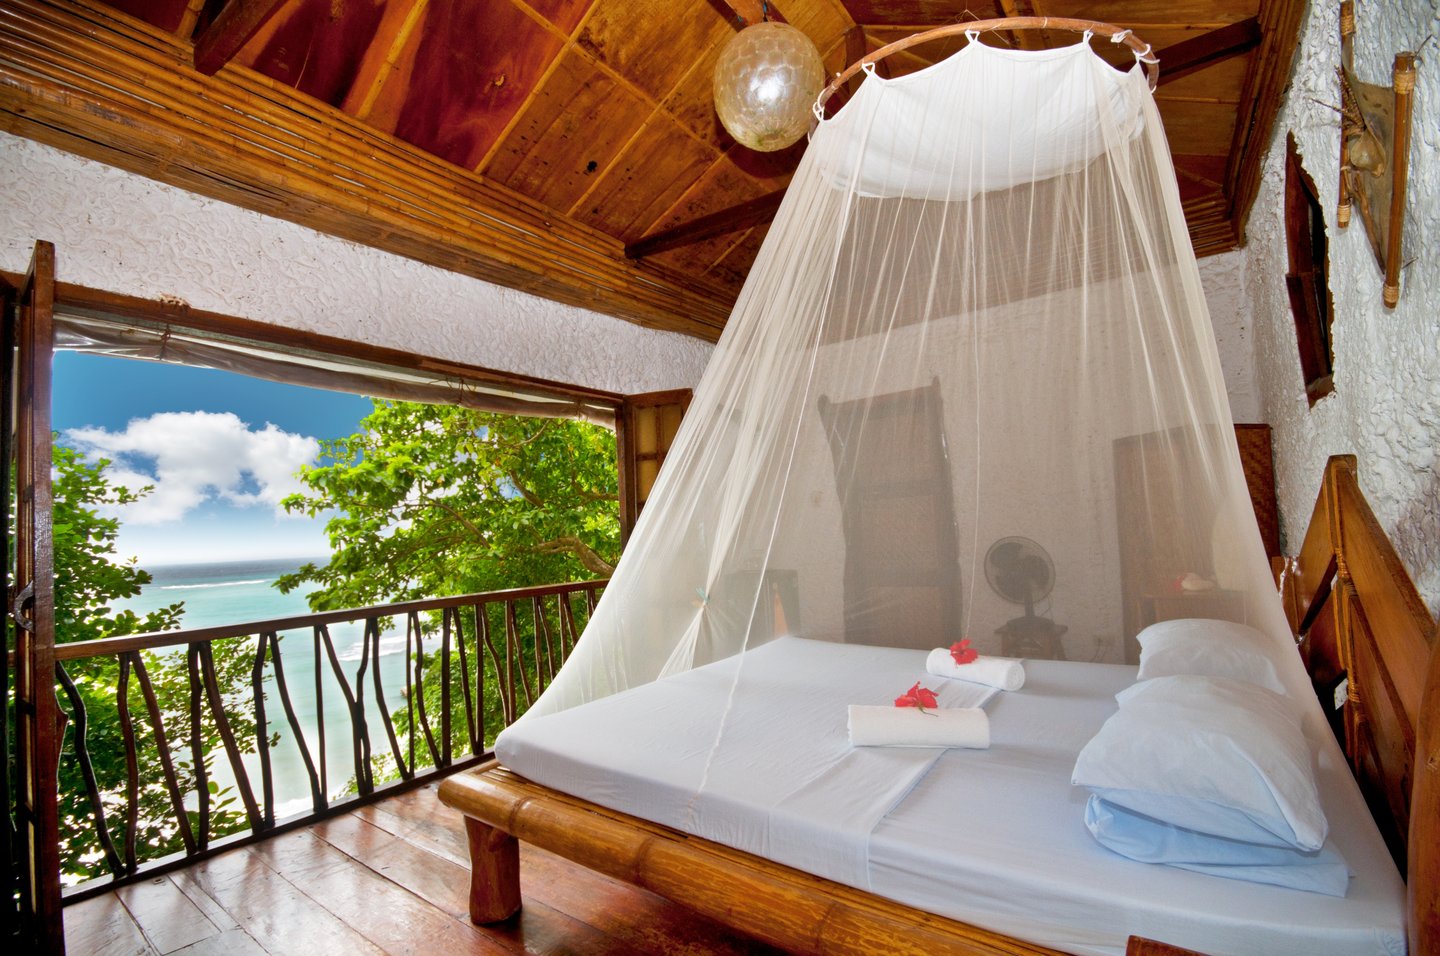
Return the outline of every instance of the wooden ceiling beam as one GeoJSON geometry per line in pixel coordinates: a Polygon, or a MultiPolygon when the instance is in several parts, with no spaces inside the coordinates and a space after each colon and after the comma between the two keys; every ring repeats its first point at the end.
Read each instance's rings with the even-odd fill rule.
{"type": "Polygon", "coordinates": [[[593,228],[365,126],[340,111],[238,66],[213,79],[174,69],[189,53],[188,45],[168,35],[130,30],[128,20],[85,0],[6,0],[7,15],[0,22],[0,128],[163,182],[454,272],[654,327],[715,339],[728,317],[735,291],[655,263],[626,261],[621,243],[593,228]]]}
{"type": "Polygon", "coordinates": [[[781,189],[645,237],[625,246],[626,258],[637,259],[770,222],[776,213],[785,194],[785,190],[781,189]]]}
{"type": "Polygon", "coordinates": [[[766,19],[776,22],[788,22],[779,9],[767,0],[712,0],[712,2],[732,10],[734,17],[734,25],[739,29],[761,22],[766,19]]]}
{"type": "Polygon", "coordinates": [[[1260,45],[1262,36],[1258,18],[1251,17],[1166,47],[1157,53],[1161,67],[1157,86],[1171,82],[1227,59],[1246,53],[1260,45]]]}
{"type": "Polygon", "coordinates": [[[207,76],[212,76],[228,63],[245,45],[283,6],[286,0],[229,0],[213,22],[194,40],[194,62],[196,70],[207,76]]]}
{"type": "MultiPolygon", "coordinates": [[[[768,223],[778,209],[785,190],[780,190],[644,237],[624,247],[627,258],[638,259],[733,232],[768,223]]],[[[1231,57],[1245,53],[1259,45],[1261,38],[1260,27],[1256,18],[1249,18],[1167,47],[1159,53],[1161,60],[1160,84],[1169,82],[1231,57]]],[[[1036,15],[1038,4],[1031,0],[999,0],[1007,16],[1036,15]]],[[[1023,37],[1033,37],[1036,31],[1016,31],[1023,37]]],[[[852,34],[863,41],[864,33],[859,29],[852,34]]],[[[735,0],[734,7],[742,5],[740,0],[735,0]]]]}
{"type": "MultiPolygon", "coordinates": [[[[1037,0],[998,0],[1000,15],[1007,18],[1037,16],[1045,16],[1037,0]]],[[[1016,30],[1009,33],[1013,40],[1021,49],[1030,50],[1044,49],[1049,43],[1049,31],[1016,30]]]]}
{"type": "Polygon", "coordinates": [[[1228,216],[1238,241],[1244,237],[1247,220],[1259,188],[1261,169],[1271,133],[1288,85],[1307,4],[1306,0],[1273,0],[1261,5],[1259,26],[1262,38],[1251,63],[1242,94],[1226,171],[1226,192],[1229,202],[1228,216]]]}

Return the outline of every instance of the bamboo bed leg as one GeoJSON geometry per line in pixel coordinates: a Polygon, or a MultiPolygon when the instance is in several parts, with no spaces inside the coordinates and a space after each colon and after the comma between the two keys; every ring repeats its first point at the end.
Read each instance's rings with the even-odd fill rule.
{"type": "Polygon", "coordinates": [[[483,925],[505,920],[521,909],[521,899],[519,877],[519,845],[516,837],[467,815],[465,820],[471,859],[472,874],[469,906],[472,922],[483,925]]]}

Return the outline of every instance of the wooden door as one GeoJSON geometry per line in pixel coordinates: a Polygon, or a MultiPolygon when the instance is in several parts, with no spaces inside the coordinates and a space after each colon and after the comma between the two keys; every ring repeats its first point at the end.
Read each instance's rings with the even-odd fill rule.
{"type": "Polygon", "coordinates": [[[963,633],[958,534],[940,388],[937,380],[922,388],[841,403],[820,396],[819,411],[832,453],[845,540],[844,611],[848,643],[923,648],[948,645],[963,633]]]}
{"type": "Polygon", "coordinates": [[[681,389],[632,395],[625,398],[616,415],[617,459],[621,505],[621,528],[622,544],[626,541],[653,487],[661,466],[673,442],[693,393],[688,389],[681,389]]]}
{"type": "Polygon", "coordinates": [[[14,694],[15,740],[13,802],[19,938],[41,952],[63,953],[57,810],[58,744],[62,719],[54,692],[55,621],[51,468],[51,384],[54,284],[54,246],[42,241],[36,245],[27,276],[6,319],[7,414],[4,419],[6,464],[14,463],[15,522],[13,529],[14,560],[8,593],[7,642],[15,654],[14,694]]]}

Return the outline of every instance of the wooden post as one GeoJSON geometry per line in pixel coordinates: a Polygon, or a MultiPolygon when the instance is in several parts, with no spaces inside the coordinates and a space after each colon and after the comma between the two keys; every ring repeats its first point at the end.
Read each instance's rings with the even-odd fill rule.
{"type": "Polygon", "coordinates": [[[1398,304],[1401,261],[1401,242],[1403,229],[1411,131],[1412,98],[1416,80],[1415,54],[1407,52],[1396,54],[1393,71],[1393,83],[1395,99],[1393,140],[1391,146],[1392,177],[1383,291],[1384,306],[1393,309],[1398,304]]]}
{"type": "Polygon", "coordinates": [[[489,924],[507,919],[519,911],[522,904],[519,879],[519,845],[516,837],[467,815],[465,819],[472,867],[469,907],[471,920],[477,924],[489,924]]]}

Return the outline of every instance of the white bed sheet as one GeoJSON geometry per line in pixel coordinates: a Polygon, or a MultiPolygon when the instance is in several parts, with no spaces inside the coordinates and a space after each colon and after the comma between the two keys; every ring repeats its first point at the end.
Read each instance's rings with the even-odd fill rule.
{"type": "Polygon", "coordinates": [[[924,652],[782,639],[749,653],[560,713],[522,722],[501,735],[495,750],[504,765],[544,785],[921,908],[1055,948],[1082,954],[1120,954],[1132,932],[1214,954],[1403,954],[1404,887],[1333,741],[1319,754],[1321,785],[1334,846],[1355,873],[1345,899],[1225,879],[1123,859],[1095,843],[1082,822],[1086,792],[1069,784],[1077,752],[1116,708],[1113,694],[1134,681],[1135,667],[1028,662],[1026,688],[1010,694],[925,675],[924,652]],[[845,727],[846,704],[887,703],[917,680],[939,689],[942,706],[987,706],[993,742],[988,751],[849,747],[845,727]],[[715,726],[723,713],[726,728],[711,760],[715,726]]]}
{"type": "Polygon", "coordinates": [[[988,751],[948,751],[873,833],[870,846],[871,886],[883,896],[1009,935],[1077,954],[1120,954],[1130,933],[1213,954],[1295,954],[1299,956],[1349,956],[1404,953],[1404,886],[1334,741],[1320,749],[1319,781],[1331,833],[1326,845],[1344,856],[1353,874],[1345,899],[1217,877],[1128,860],[1099,846],[1083,824],[1088,791],[1069,784],[1078,751],[1117,708],[1112,695],[1134,681],[1135,667],[1030,662],[1024,691],[999,696],[990,706],[992,745],[988,751]]]}
{"type": "Polygon", "coordinates": [[[838,644],[785,637],[740,655],[570,710],[520,722],[500,735],[494,750],[504,765],[533,780],[605,806],[688,832],[854,886],[867,887],[869,835],[882,816],[914,786],[944,750],[940,748],[851,748],[847,731],[847,704],[889,704],[918,680],[935,689],[942,707],[981,706],[998,692],[994,688],[931,677],[924,670],[924,654],[902,649],[838,644]],[[724,730],[716,747],[715,732],[724,714],[724,730]]]}

